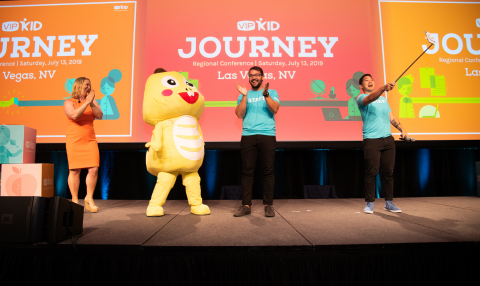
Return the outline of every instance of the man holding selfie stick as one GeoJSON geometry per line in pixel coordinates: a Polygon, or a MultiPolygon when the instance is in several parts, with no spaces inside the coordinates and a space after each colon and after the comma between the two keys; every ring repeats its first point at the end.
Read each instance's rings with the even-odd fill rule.
{"type": "Polygon", "coordinates": [[[408,138],[407,133],[393,114],[385,97],[381,96],[385,91],[389,91],[393,89],[395,85],[393,82],[374,90],[374,82],[371,74],[364,74],[359,80],[359,86],[364,92],[357,97],[357,102],[363,121],[364,156],[366,168],[365,181],[365,205],[364,212],[368,214],[372,214],[374,209],[376,176],[379,172],[379,167],[382,187],[385,193],[385,204],[384,209],[391,212],[401,213],[401,210],[393,204],[393,174],[395,159],[395,143],[391,133],[390,123],[402,133],[400,138],[408,138]]]}

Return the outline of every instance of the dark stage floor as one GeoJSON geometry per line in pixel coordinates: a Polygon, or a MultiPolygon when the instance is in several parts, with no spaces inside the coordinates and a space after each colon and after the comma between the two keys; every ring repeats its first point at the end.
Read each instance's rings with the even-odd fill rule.
{"type": "MultiPolygon", "coordinates": [[[[374,214],[363,214],[364,199],[277,200],[273,203],[277,215],[272,218],[265,217],[261,201],[254,201],[251,215],[236,218],[232,215],[240,205],[241,201],[203,201],[211,208],[211,214],[207,216],[197,216],[190,213],[190,208],[186,201],[168,201],[164,207],[165,217],[146,217],[145,212],[149,201],[121,201],[117,200],[95,201],[101,210],[97,213],[86,212],[84,219],[84,235],[76,241],[78,246],[106,245],[132,248],[136,249],[186,247],[271,249],[270,248],[309,250],[332,246],[409,244],[474,242],[480,242],[480,197],[422,197],[420,198],[398,198],[393,201],[404,212],[393,213],[383,210],[384,199],[377,199],[374,214]]],[[[71,244],[70,239],[60,244],[71,244]]]]}
{"type": "Polygon", "coordinates": [[[238,218],[233,216],[241,201],[204,201],[211,208],[211,216],[194,216],[186,201],[168,201],[164,208],[166,215],[162,217],[146,217],[145,212],[149,201],[95,201],[101,210],[97,213],[84,213],[84,236],[56,244],[41,243],[32,245],[0,245],[0,280],[6,285],[26,285],[47,281],[52,285],[83,285],[94,281],[98,284],[167,285],[277,285],[424,285],[444,284],[461,285],[476,279],[480,263],[480,197],[430,197],[426,198],[398,198],[393,201],[404,213],[395,214],[383,210],[383,199],[377,201],[374,214],[363,214],[364,199],[280,200],[274,202],[276,217],[265,218],[261,201],[255,201],[251,215],[238,218]]]}

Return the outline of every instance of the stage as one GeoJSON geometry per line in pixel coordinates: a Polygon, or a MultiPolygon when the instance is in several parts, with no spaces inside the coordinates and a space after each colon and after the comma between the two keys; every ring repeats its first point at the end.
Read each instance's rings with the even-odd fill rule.
{"type": "Polygon", "coordinates": [[[276,216],[272,218],[265,217],[261,200],[254,201],[251,215],[243,217],[232,217],[241,202],[225,200],[203,201],[212,209],[209,216],[194,216],[186,201],[169,200],[164,207],[164,217],[146,217],[147,200],[95,200],[100,209],[98,213],[85,212],[83,236],[52,245],[45,243],[30,245],[1,245],[2,277],[8,272],[29,282],[34,276],[24,276],[21,269],[11,266],[24,263],[40,270],[50,269],[50,280],[78,285],[80,281],[69,278],[79,272],[91,273],[95,279],[136,283],[135,281],[151,282],[160,279],[170,285],[196,284],[196,277],[211,285],[278,284],[282,285],[341,284],[380,284],[388,278],[400,283],[430,283],[434,281],[458,282],[474,276],[480,265],[480,197],[420,197],[416,198],[395,198],[394,203],[404,212],[392,213],[383,210],[384,199],[377,199],[373,214],[363,214],[364,199],[274,200],[276,216]]]}
{"type": "MultiPolygon", "coordinates": [[[[187,201],[168,201],[164,207],[165,213],[164,217],[146,217],[145,212],[149,201],[95,200],[100,209],[98,213],[84,212],[84,235],[77,240],[77,247],[106,246],[128,248],[141,250],[192,247],[202,248],[253,249],[290,249],[313,250],[328,246],[378,245],[424,243],[480,242],[480,197],[436,197],[434,198],[397,198],[393,201],[404,212],[400,213],[387,212],[383,209],[384,199],[376,199],[374,214],[363,214],[364,199],[277,200],[273,203],[277,215],[272,218],[265,217],[261,199],[253,202],[252,214],[244,217],[233,217],[233,214],[241,204],[241,201],[224,200],[204,201],[211,209],[211,214],[207,216],[197,216],[190,213],[190,208],[187,201]]],[[[65,241],[60,244],[71,244],[71,241],[65,241]]]]}

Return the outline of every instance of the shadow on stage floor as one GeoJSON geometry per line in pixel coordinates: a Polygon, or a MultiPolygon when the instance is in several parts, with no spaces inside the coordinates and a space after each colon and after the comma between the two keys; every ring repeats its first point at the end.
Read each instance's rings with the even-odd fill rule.
{"type": "Polygon", "coordinates": [[[166,201],[164,217],[146,217],[145,212],[149,201],[95,201],[100,208],[98,213],[84,213],[84,236],[67,240],[55,245],[44,243],[32,245],[0,245],[0,279],[14,274],[26,283],[38,275],[46,275],[55,281],[71,285],[82,282],[71,278],[81,272],[89,273],[96,279],[107,282],[154,283],[160,278],[169,285],[184,285],[199,284],[198,279],[211,285],[311,285],[315,284],[340,285],[361,285],[384,284],[386,280],[395,279],[393,284],[445,282],[457,283],[474,277],[480,265],[480,197],[424,197],[418,198],[398,198],[393,201],[404,212],[391,214],[383,209],[384,199],[376,200],[374,214],[363,214],[364,201],[359,199],[295,200],[275,200],[274,205],[276,215],[272,218],[265,217],[261,201],[254,201],[251,215],[237,218],[232,215],[240,205],[240,201],[203,201],[212,209],[209,216],[196,216],[191,213],[187,201],[166,201]],[[26,278],[18,265],[36,270],[26,278]]]}

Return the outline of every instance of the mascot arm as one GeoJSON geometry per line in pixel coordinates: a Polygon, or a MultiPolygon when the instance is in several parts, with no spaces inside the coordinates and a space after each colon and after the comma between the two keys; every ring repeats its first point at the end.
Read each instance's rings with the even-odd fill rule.
{"type": "Polygon", "coordinates": [[[157,123],[152,133],[152,137],[151,142],[146,143],[145,147],[151,147],[154,151],[159,152],[161,148],[162,136],[162,130],[161,123],[157,123]]]}
{"type": "Polygon", "coordinates": [[[200,136],[201,136],[204,143],[205,146],[205,142],[201,128],[199,123],[197,121],[197,124],[200,136]]]}

